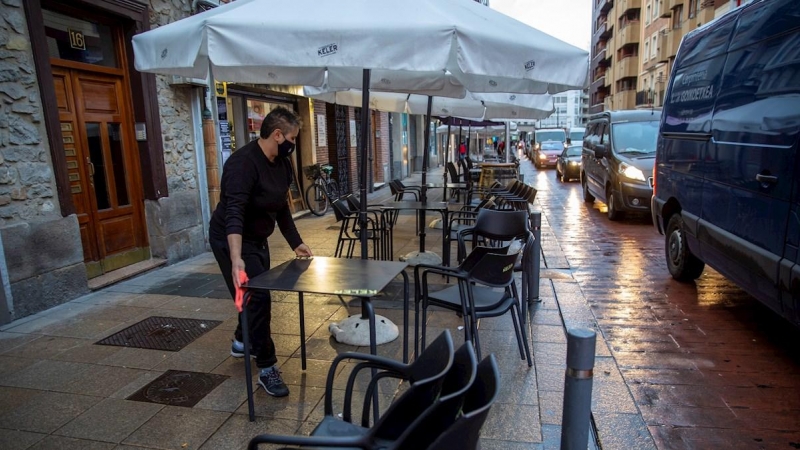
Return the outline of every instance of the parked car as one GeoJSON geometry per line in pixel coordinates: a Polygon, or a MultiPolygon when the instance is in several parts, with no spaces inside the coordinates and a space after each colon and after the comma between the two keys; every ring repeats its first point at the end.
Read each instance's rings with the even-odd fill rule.
{"type": "Polygon", "coordinates": [[[668,269],[674,279],[688,281],[698,278],[707,264],[794,324],[800,326],[800,153],[800,79],[797,75],[800,43],[800,3],[796,0],[756,1],[720,17],[713,22],[686,35],[679,47],[667,90],[657,152],[652,212],[655,228],[665,236],[665,253],[668,269]]]}
{"type": "Polygon", "coordinates": [[[582,147],[581,180],[584,200],[590,203],[598,199],[606,203],[608,219],[619,220],[626,212],[649,213],[652,194],[652,173],[661,112],[656,110],[605,111],[591,117],[587,125],[582,147]]]}
{"type": "Polygon", "coordinates": [[[535,164],[537,168],[543,168],[549,166],[555,167],[558,157],[564,149],[563,143],[559,141],[546,141],[541,143],[535,154],[535,164]]]}
{"type": "Polygon", "coordinates": [[[562,151],[557,160],[556,165],[556,175],[558,179],[564,182],[568,181],[572,179],[576,179],[580,177],[580,170],[582,150],[582,146],[578,145],[572,145],[562,151]]]}

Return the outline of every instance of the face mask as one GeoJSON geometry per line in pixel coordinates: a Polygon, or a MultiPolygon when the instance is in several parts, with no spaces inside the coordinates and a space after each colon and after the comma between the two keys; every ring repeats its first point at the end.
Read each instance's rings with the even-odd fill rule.
{"type": "Polygon", "coordinates": [[[286,138],[282,143],[278,144],[278,156],[283,157],[288,157],[294,152],[295,144],[291,142],[286,138]]]}

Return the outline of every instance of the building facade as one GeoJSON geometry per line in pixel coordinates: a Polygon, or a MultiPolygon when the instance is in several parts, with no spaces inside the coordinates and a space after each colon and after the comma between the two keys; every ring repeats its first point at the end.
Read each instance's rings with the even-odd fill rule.
{"type": "Polygon", "coordinates": [[[582,90],[573,90],[553,95],[553,100],[554,112],[548,118],[536,121],[537,128],[561,128],[582,127],[586,122],[586,112],[588,108],[588,93],[582,90]]]}
{"type": "Polygon", "coordinates": [[[589,113],[596,113],[604,110],[658,107],[662,105],[670,71],[681,40],[686,33],[741,5],[750,0],[594,0],[593,13],[589,95],[590,99],[589,113]]]}
{"type": "MultiPolygon", "coordinates": [[[[292,209],[300,215],[305,209],[301,195],[308,182],[301,168],[317,163],[332,163],[335,176],[348,192],[357,192],[361,118],[359,109],[326,104],[300,96],[296,87],[216,83],[140,73],[133,68],[132,35],[190,16],[215,2],[184,0],[4,0],[0,5],[0,107],[0,300],[0,325],[62,303],[123,277],[162,264],[169,264],[207,251],[207,222],[218,200],[221,170],[230,153],[257,135],[261,120],[272,107],[283,106],[296,110],[305,122],[293,158],[297,179],[291,190],[292,209]]],[[[381,185],[403,167],[393,168],[392,127],[388,114],[371,111],[368,186],[381,185]]]]}

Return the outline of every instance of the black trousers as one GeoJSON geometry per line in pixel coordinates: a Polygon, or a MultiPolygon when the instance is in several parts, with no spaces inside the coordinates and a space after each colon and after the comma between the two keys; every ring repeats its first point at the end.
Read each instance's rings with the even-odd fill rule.
{"type": "MultiPolygon", "coordinates": [[[[260,368],[271,367],[277,363],[277,359],[274,342],[271,336],[271,296],[269,291],[258,291],[253,293],[247,307],[251,348],[257,354],[256,365],[260,368]]],[[[268,270],[270,266],[269,247],[265,244],[259,244],[243,241],[241,252],[248,278],[252,278],[268,270]]],[[[231,294],[231,299],[235,298],[235,289],[232,276],[232,266],[227,238],[210,235],[210,245],[231,294]]],[[[238,341],[243,342],[240,312],[239,317],[239,324],[235,332],[235,337],[238,341]]]]}

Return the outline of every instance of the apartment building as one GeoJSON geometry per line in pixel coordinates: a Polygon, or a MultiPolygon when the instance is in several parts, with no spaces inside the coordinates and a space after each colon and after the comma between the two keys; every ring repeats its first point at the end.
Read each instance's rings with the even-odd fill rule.
{"type": "Polygon", "coordinates": [[[582,127],[586,122],[586,111],[588,108],[588,94],[582,90],[573,90],[553,95],[554,113],[545,119],[539,120],[536,124],[538,128],[561,128],[582,127]]]}
{"type": "Polygon", "coordinates": [[[664,93],[675,56],[683,36],[690,31],[739,6],[753,0],[595,0],[593,5],[591,79],[589,91],[590,113],[596,113],[605,110],[657,107],[663,104],[664,93]]]}

